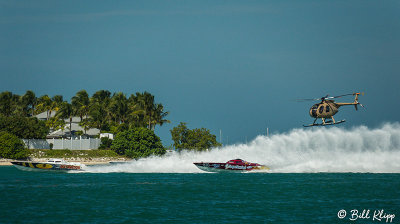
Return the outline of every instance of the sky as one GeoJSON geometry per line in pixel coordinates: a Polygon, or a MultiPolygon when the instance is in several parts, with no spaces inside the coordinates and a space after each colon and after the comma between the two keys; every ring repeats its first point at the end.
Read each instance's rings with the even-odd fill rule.
{"type": "MultiPolygon", "coordinates": [[[[172,0],[168,1],[12,1],[0,0],[0,92],[7,91],[22,95],[28,90],[33,90],[37,96],[47,94],[51,96],[61,94],[67,101],[83,88],[91,95],[98,90],[104,89],[113,92],[123,92],[128,96],[133,93],[147,91],[153,94],[157,103],[162,103],[169,114],[167,118],[171,123],[156,128],[156,133],[167,146],[172,144],[170,130],[181,122],[186,122],[189,128],[207,128],[226,144],[242,143],[253,139],[268,129],[270,134],[287,132],[313,122],[308,113],[309,108],[316,102],[297,102],[296,99],[321,97],[327,95],[333,96],[356,92],[366,92],[358,99],[367,109],[356,111],[351,107],[342,107],[339,113],[334,116],[336,120],[347,119],[339,126],[346,128],[362,125],[373,128],[388,122],[399,122],[400,105],[400,1],[392,1],[223,1],[219,0],[201,1],[172,0]]],[[[351,102],[353,97],[337,99],[337,102],[351,102]]]]}

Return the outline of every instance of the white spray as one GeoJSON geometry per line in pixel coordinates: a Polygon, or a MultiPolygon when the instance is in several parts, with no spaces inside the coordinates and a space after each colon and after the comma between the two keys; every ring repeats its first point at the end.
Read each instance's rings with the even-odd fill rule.
{"type": "Polygon", "coordinates": [[[188,152],[174,153],[161,157],[152,157],[127,163],[104,166],[96,166],[89,168],[88,172],[104,173],[111,172],[119,172],[142,173],[148,172],[167,173],[189,173],[202,172],[192,162],[225,162],[229,160],[238,158],[252,162],[256,162],[270,167],[269,172],[297,173],[310,172],[360,172],[383,173],[400,173],[400,123],[393,124],[386,124],[376,129],[370,129],[364,126],[353,128],[349,130],[335,127],[331,128],[299,129],[294,129],[287,133],[264,136],[259,136],[247,144],[230,145],[204,152],[188,152]]]}

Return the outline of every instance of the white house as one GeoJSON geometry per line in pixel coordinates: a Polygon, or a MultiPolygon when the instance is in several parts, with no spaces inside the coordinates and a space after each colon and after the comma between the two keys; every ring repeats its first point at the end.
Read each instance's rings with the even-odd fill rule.
{"type": "MultiPolygon", "coordinates": [[[[45,137],[50,138],[54,138],[69,137],[72,131],[72,136],[74,136],[76,131],[81,131],[85,134],[85,131],[79,124],[81,120],[80,117],[73,117],[72,120],[71,126],[71,130],[69,130],[70,128],[70,120],[69,118],[64,120],[65,121],[65,125],[64,130],[60,129],[56,130],[51,130],[49,134],[45,137]]],[[[100,130],[96,128],[93,128],[86,130],[86,135],[91,136],[96,136],[100,134],[100,130]]],[[[40,120],[46,121],[47,119],[47,112],[44,112],[34,116],[36,117],[40,120]]],[[[51,118],[55,116],[55,112],[51,114],[51,118]]]]}
{"type": "Polygon", "coordinates": [[[106,137],[112,140],[114,139],[114,135],[111,133],[100,133],[100,138],[106,137]]]}

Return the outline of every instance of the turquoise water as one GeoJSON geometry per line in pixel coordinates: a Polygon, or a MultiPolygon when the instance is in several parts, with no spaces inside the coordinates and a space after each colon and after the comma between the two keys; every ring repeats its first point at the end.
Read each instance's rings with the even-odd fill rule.
{"type": "Polygon", "coordinates": [[[162,157],[152,157],[123,164],[88,167],[85,173],[62,173],[24,172],[12,167],[0,167],[0,223],[183,223],[391,223],[400,223],[400,123],[395,123],[372,129],[363,126],[346,129],[339,128],[293,129],[287,133],[259,136],[247,144],[230,145],[204,152],[184,151],[180,153],[170,153],[162,157]],[[224,162],[236,158],[267,165],[270,169],[267,173],[203,173],[192,162],[224,162]],[[374,213],[383,210],[382,216],[396,216],[391,219],[374,220],[374,213]],[[343,215],[342,219],[338,218],[338,214],[343,215]]]}
{"type": "Polygon", "coordinates": [[[0,167],[0,223],[150,223],[387,223],[384,221],[372,220],[372,212],[383,209],[385,213],[397,215],[391,223],[400,223],[400,174],[342,173],[56,173],[20,171],[11,166],[0,167]],[[349,220],[351,209],[363,210],[370,209],[370,219],[349,220]],[[343,219],[338,219],[338,212],[341,208],[347,210],[347,216],[343,219]]]}

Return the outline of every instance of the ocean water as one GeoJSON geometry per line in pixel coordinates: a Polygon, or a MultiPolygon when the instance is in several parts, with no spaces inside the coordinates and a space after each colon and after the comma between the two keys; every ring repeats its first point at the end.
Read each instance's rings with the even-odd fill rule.
{"type": "Polygon", "coordinates": [[[154,223],[297,223],[377,223],[371,219],[373,211],[383,209],[386,214],[396,214],[393,223],[399,223],[400,215],[400,174],[324,173],[129,173],[45,173],[20,171],[12,167],[0,167],[0,194],[0,223],[154,223]],[[365,209],[371,210],[371,218],[367,220],[350,221],[350,212],[356,208],[360,213],[365,209]],[[348,214],[344,219],[338,219],[338,212],[344,208],[348,214]]]}
{"type": "Polygon", "coordinates": [[[0,167],[0,223],[181,223],[400,223],[400,124],[387,124],[377,129],[358,127],[347,130],[338,128],[298,129],[268,137],[260,136],[248,144],[232,145],[201,153],[173,153],[161,158],[156,157],[139,160],[124,164],[91,166],[87,171],[66,173],[34,172],[21,171],[11,166],[0,167]],[[196,161],[207,161],[224,162],[235,157],[264,164],[270,167],[269,172],[229,173],[207,173],[199,170],[192,163],[196,161]]]}

